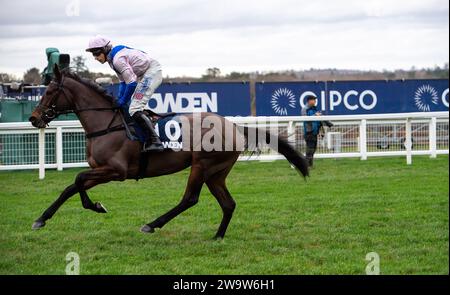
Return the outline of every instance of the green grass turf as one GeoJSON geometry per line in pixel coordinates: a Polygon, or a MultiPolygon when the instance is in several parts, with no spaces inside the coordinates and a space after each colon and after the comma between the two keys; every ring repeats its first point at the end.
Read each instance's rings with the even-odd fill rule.
{"type": "Polygon", "coordinates": [[[449,187],[448,156],[439,156],[435,160],[427,157],[413,157],[413,166],[407,166],[404,157],[392,158],[370,158],[366,162],[355,159],[319,159],[306,182],[284,161],[266,163],[256,162],[237,163],[228,178],[228,188],[238,204],[226,236],[221,242],[212,240],[221,218],[221,209],[205,185],[199,203],[170,222],[162,229],[152,234],[139,233],[140,226],[151,221],[177,204],[185,188],[188,170],[169,176],[152,179],[111,183],[90,190],[90,199],[102,202],[110,211],[105,215],[82,209],[78,194],[68,200],[42,230],[32,231],[31,224],[56,198],[65,186],[70,184],[80,169],[69,169],[62,172],[47,171],[46,180],[38,181],[36,171],[0,172],[0,225],[0,274],[65,274],[67,252],[74,251],[80,255],[81,274],[365,274],[367,252],[379,253],[381,274],[449,274],[449,187]]]}

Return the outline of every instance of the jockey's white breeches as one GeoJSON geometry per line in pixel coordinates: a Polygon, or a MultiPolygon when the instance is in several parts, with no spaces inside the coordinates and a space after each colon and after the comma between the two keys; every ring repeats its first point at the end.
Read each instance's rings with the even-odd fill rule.
{"type": "Polygon", "coordinates": [[[143,111],[148,103],[151,97],[157,88],[162,82],[162,71],[158,68],[154,68],[150,67],[138,82],[135,90],[132,96],[129,108],[129,113],[132,117],[137,111],[143,111]]]}

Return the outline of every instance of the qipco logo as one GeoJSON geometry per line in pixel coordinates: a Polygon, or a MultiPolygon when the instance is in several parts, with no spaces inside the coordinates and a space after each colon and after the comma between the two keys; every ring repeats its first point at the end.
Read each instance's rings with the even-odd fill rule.
{"type": "Polygon", "coordinates": [[[371,90],[366,90],[360,93],[355,90],[350,90],[342,95],[339,91],[332,90],[329,94],[329,105],[330,111],[333,111],[335,108],[343,103],[346,109],[353,111],[359,109],[360,107],[365,110],[372,110],[377,104],[377,95],[371,90]]]}
{"type": "MultiPolygon", "coordinates": [[[[377,96],[375,92],[371,90],[365,90],[361,92],[354,90],[350,90],[343,93],[339,91],[335,90],[330,90],[327,97],[325,91],[321,91],[319,98],[322,110],[325,110],[325,106],[327,105],[330,111],[334,111],[338,107],[342,105],[348,110],[353,111],[360,109],[360,108],[368,111],[373,109],[376,107],[378,100],[377,96]]],[[[310,95],[317,95],[311,91],[305,91],[300,97],[300,104],[303,109],[306,105],[305,98],[310,95]]]]}

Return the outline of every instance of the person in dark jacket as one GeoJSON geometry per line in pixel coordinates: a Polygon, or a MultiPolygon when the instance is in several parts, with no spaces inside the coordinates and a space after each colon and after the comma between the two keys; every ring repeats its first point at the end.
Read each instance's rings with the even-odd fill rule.
{"type": "MultiPolygon", "coordinates": [[[[313,157],[317,147],[318,136],[320,132],[322,125],[321,121],[308,121],[304,123],[304,138],[306,142],[306,157],[308,161],[309,166],[312,167],[313,165],[313,157]]],[[[316,106],[317,97],[311,95],[306,98],[307,100],[307,106],[301,110],[301,116],[320,116],[322,112],[319,112],[316,106]]],[[[324,121],[323,124],[331,128],[334,125],[328,121],[324,121]]]]}
{"type": "MultiPolygon", "coordinates": [[[[305,121],[304,124],[304,137],[306,144],[306,157],[308,161],[309,166],[312,167],[313,165],[313,157],[317,147],[317,140],[321,125],[320,121],[305,121]]],[[[322,114],[318,110],[316,106],[316,96],[307,96],[307,106],[301,110],[301,116],[319,116],[322,114]]]]}

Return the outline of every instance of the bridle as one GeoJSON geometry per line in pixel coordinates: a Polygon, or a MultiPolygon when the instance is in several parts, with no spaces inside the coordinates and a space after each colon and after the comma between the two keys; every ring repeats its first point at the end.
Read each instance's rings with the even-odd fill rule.
{"type": "Polygon", "coordinates": [[[61,115],[72,113],[78,113],[86,111],[116,111],[121,108],[117,106],[108,107],[104,108],[94,108],[76,109],[72,109],[56,110],[56,102],[62,92],[68,102],[69,101],[68,97],[64,83],[65,76],[63,75],[60,82],[52,81],[51,80],[50,84],[56,84],[58,88],[56,93],[52,97],[47,105],[40,104],[36,107],[41,110],[43,119],[48,122],[56,118],[61,115]]]}
{"type": "Polygon", "coordinates": [[[127,125],[124,118],[119,106],[96,108],[74,109],[70,109],[56,110],[56,102],[59,97],[61,93],[65,96],[66,101],[70,101],[68,95],[64,86],[64,81],[65,77],[63,74],[60,82],[52,81],[51,80],[50,84],[56,84],[58,88],[55,94],[51,98],[47,104],[39,104],[36,108],[41,111],[41,116],[44,122],[48,125],[48,123],[56,118],[61,115],[72,113],[76,114],[87,111],[113,111],[114,115],[111,120],[106,129],[91,133],[85,135],[89,138],[95,137],[107,134],[111,132],[126,129],[128,128],[124,127],[127,125]],[[117,114],[121,114],[122,124],[111,127],[112,124],[116,118],[117,114]]]}
{"type": "Polygon", "coordinates": [[[41,116],[43,120],[47,123],[51,121],[61,115],[73,112],[75,110],[57,110],[56,107],[56,102],[62,91],[66,99],[67,102],[68,100],[68,96],[64,87],[63,88],[64,78],[65,80],[64,75],[59,83],[55,81],[51,81],[50,84],[56,84],[58,88],[56,93],[52,96],[47,105],[43,104],[38,104],[37,109],[41,110],[42,115],[41,116]]]}

